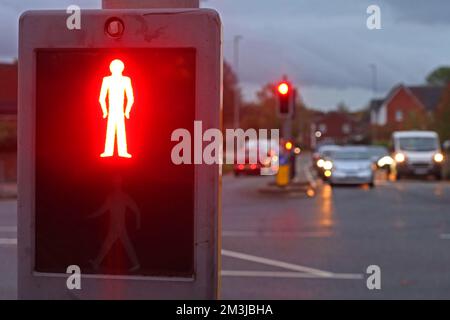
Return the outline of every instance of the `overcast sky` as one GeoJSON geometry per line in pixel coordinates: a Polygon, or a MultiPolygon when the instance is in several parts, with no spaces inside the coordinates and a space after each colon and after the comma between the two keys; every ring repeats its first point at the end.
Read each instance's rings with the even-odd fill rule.
{"type": "MultiPolygon", "coordinates": [[[[320,0],[202,0],[202,6],[215,8],[221,15],[224,26],[224,51],[226,60],[233,62],[233,36],[243,35],[240,47],[240,62],[239,75],[246,99],[251,100],[256,92],[263,84],[280,79],[283,74],[287,74],[299,88],[303,98],[309,106],[326,110],[333,108],[342,100],[353,109],[363,108],[373,95],[370,64],[376,65],[378,70],[377,95],[383,95],[394,85],[401,82],[412,85],[422,83],[427,74],[437,66],[450,64],[450,1],[442,0],[415,1],[407,0],[342,0],[336,1],[320,0]],[[368,30],[366,26],[367,8],[371,3],[381,7],[381,30],[368,30]]],[[[17,57],[17,19],[21,11],[34,8],[64,8],[71,4],[76,4],[83,8],[100,8],[100,0],[0,0],[0,58],[17,57]]]]}

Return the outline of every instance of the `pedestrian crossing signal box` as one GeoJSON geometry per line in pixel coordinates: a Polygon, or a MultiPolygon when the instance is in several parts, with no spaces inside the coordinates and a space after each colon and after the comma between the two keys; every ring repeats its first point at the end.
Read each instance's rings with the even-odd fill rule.
{"type": "Polygon", "coordinates": [[[218,276],[219,169],[217,165],[175,165],[170,155],[175,143],[170,138],[175,129],[186,129],[193,134],[194,121],[202,121],[203,128],[220,128],[221,96],[221,24],[217,12],[205,9],[163,9],[157,10],[89,10],[81,12],[81,28],[69,30],[66,26],[68,15],[65,11],[34,11],[25,13],[20,20],[19,141],[19,239],[19,298],[152,298],[217,298],[218,276]],[[67,288],[68,266],[78,266],[81,272],[81,290],[67,288]]]}

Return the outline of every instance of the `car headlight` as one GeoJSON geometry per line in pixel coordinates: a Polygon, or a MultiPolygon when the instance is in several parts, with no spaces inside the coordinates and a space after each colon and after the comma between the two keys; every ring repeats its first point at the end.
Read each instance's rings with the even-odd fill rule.
{"type": "Polygon", "coordinates": [[[267,159],[266,157],[264,161],[261,162],[266,166],[267,166],[271,164],[272,158],[268,157],[267,159]]]}
{"type": "Polygon", "coordinates": [[[378,167],[380,167],[380,168],[385,166],[388,165],[390,166],[393,162],[395,160],[391,159],[393,158],[389,156],[385,156],[380,159],[379,159],[377,163],[378,167]]]}
{"type": "Polygon", "coordinates": [[[405,161],[406,159],[405,155],[402,153],[396,153],[394,158],[397,163],[401,163],[405,161]]]}
{"type": "Polygon", "coordinates": [[[444,160],[444,157],[442,153],[436,153],[435,155],[434,153],[433,159],[435,162],[440,163],[444,160]]]}
{"type": "Polygon", "coordinates": [[[333,163],[331,161],[327,160],[328,161],[324,161],[323,168],[323,169],[327,170],[331,170],[333,167],[333,163]]]}
{"type": "Polygon", "coordinates": [[[325,161],[323,159],[319,159],[316,164],[317,164],[317,167],[322,168],[324,165],[325,161]]]}

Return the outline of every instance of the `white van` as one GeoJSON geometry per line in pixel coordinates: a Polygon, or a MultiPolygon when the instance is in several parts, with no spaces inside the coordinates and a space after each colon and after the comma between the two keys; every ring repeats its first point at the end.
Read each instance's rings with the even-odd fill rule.
{"type": "Polygon", "coordinates": [[[431,131],[397,131],[392,134],[393,156],[393,171],[395,174],[397,179],[407,175],[421,176],[433,174],[437,179],[441,179],[442,175],[442,166],[444,157],[441,151],[438,133],[431,131]]]}

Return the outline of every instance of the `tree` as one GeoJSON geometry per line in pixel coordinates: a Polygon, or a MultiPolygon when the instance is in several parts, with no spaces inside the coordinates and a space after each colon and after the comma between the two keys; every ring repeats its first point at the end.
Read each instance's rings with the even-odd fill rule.
{"type": "Polygon", "coordinates": [[[241,99],[241,94],[240,89],[238,86],[238,80],[236,75],[229,64],[224,60],[223,73],[223,121],[224,127],[233,127],[235,98],[241,99]]]}
{"type": "MultiPolygon", "coordinates": [[[[265,85],[257,92],[256,96],[257,98],[255,102],[246,105],[243,109],[241,126],[245,129],[251,128],[258,129],[281,129],[281,121],[278,116],[277,111],[277,106],[275,88],[274,84],[269,83],[265,85]]],[[[309,137],[310,124],[314,116],[314,112],[306,107],[301,100],[299,93],[296,98],[298,98],[295,104],[295,116],[292,122],[292,133],[295,140],[301,143],[307,143],[303,140],[309,137]]]]}
{"type": "Polygon", "coordinates": [[[435,124],[436,130],[437,130],[442,141],[450,139],[450,82],[446,87],[437,110],[436,109],[435,124]]]}
{"type": "Polygon", "coordinates": [[[337,107],[337,111],[341,113],[348,113],[346,114],[350,113],[348,106],[342,101],[338,103],[337,107]]]}
{"type": "Polygon", "coordinates": [[[427,76],[426,80],[429,85],[443,86],[449,83],[450,83],[450,66],[441,66],[433,71],[427,76]]]}
{"type": "Polygon", "coordinates": [[[256,99],[255,103],[248,104],[243,108],[241,126],[245,128],[264,129],[279,128],[280,123],[277,117],[276,110],[276,98],[273,84],[267,84],[258,91],[256,95],[257,99],[256,99]]]}

